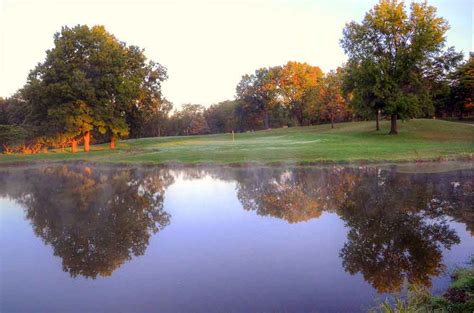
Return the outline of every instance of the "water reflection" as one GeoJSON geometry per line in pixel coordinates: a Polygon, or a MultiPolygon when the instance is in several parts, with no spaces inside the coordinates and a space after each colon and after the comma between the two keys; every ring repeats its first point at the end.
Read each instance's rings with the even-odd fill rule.
{"type": "Polygon", "coordinates": [[[262,216],[274,217],[290,223],[297,223],[319,218],[324,211],[335,214],[347,225],[347,239],[339,253],[344,269],[351,274],[359,273],[379,292],[399,291],[405,280],[430,287],[432,277],[440,274],[445,269],[442,261],[443,249],[448,249],[461,241],[448,222],[451,218],[463,223],[474,235],[474,187],[471,170],[432,174],[409,174],[397,172],[396,168],[382,170],[374,167],[280,168],[221,168],[172,170],[153,168],[119,168],[72,166],[50,166],[40,168],[0,170],[0,195],[14,199],[23,206],[36,234],[54,248],[54,254],[62,259],[63,269],[71,275],[88,277],[107,276],[131,258],[145,253],[150,237],[170,223],[170,217],[163,205],[165,191],[177,177],[199,180],[205,176],[236,183],[237,197],[245,210],[253,211],[262,216]]]}
{"type": "Polygon", "coordinates": [[[144,255],[150,236],[169,224],[170,216],[163,209],[163,198],[165,189],[172,183],[173,179],[166,171],[149,171],[146,175],[136,170],[96,170],[89,167],[75,168],[64,166],[20,171],[2,172],[0,177],[0,190],[23,205],[36,235],[53,247],[54,254],[62,259],[63,270],[75,277],[79,275],[86,277],[109,276],[112,272],[134,256],[144,255]]]}
{"type": "Polygon", "coordinates": [[[252,170],[247,173],[236,175],[238,196],[245,209],[252,210],[263,216],[271,216],[283,219],[290,223],[296,223],[319,217],[325,211],[336,213],[345,223],[349,230],[346,241],[340,253],[345,270],[351,274],[361,273],[366,281],[380,292],[392,292],[400,290],[405,280],[420,285],[431,286],[431,278],[442,273],[445,267],[442,263],[442,248],[447,249],[460,242],[458,235],[448,224],[448,216],[464,223],[473,235],[474,228],[473,187],[472,172],[466,171],[432,174],[404,174],[391,170],[384,170],[368,167],[357,168],[334,167],[317,170],[305,168],[289,170],[267,169],[252,170]]]}

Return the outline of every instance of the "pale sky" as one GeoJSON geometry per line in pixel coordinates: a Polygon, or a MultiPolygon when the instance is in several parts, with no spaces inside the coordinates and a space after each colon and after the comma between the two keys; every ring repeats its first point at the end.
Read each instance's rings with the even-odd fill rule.
{"type": "MultiPolygon", "coordinates": [[[[377,0],[246,0],[242,1],[232,0],[173,0],[163,1],[141,0],[0,0],[0,96],[7,97],[23,86],[30,70],[45,58],[45,50],[53,47],[53,35],[64,25],[73,26],[78,24],[103,25],[120,40],[144,48],[147,57],[167,67],[169,78],[163,85],[163,94],[177,106],[184,103],[194,103],[206,105],[234,98],[236,85],[243,74],[252,73],[256,68],[283,64],[290,60],[304,62],[321,67],[325,72],[342,64],[346,59],[339,43],[345,23],[351,20],[360,21],[366,11],[373,7],[377,0]]],[[[432,0],[428,2],[438,8],[438,14],[448,19],[452,29],[448,32],[448,45],[454,45],[458,51],[462,50],[466,56],[473,50],[473,0],[432,0]]]]}

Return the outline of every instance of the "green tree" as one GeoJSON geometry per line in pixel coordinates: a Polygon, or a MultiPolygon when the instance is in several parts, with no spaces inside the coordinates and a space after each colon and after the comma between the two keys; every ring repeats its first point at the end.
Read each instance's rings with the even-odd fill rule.
{"type": "Polygon", "coordinates": [[[453,74],[453,83],[451,87],[451,95],[450,99],[454,107],[453,111],[457,111],[461,119],[464,113],[469,113],[474,111],[474,54],[471,53],[469,60],[466,63],[459,66],[453,74]]]}
{"type": "Polygon", "coordinates": [[[410,14],[408,16],[403,2],[398,0],[382,0],[366,14],[361,23],[349,22],[344,29],[341,44],[349,58],[348,65],[347,86],[352,89],[359,104],[368,107],[369,110],[377,112],[381,110],[386,114],[391,116],[391,127],[390,134],[397,134],[397,117],[408,118],[420,115],[432,114],[434,110],[429,88],[424,84],[427,72],[433,63],[440,62],[448,66],[449,53],[444,49],[446,40],[445,34],[449,27],[446,20],[436,15],[436,8],[424,2],[411,4],[410,14]]]}
{"type": "Polygon", "coordinates": [[[269,112],[277,103],[276,91],[277,92],[278,77],[281,67],[273,67],[271,68],[261,68],[255,71],[255,73],[251,75],[244,75],[236,88],[237,98],[245,102],[249,106],[253,107],[255,111],[260,112],[263,116],[263,122],[265,130],[269,128],[269,112]]]}
{"type": "Polygon", "coordinates": [[[206,134],[210,132],[209,127],[205,118],[204,115],[205,108],[201,105],[195,104],[183,104],[181,111],[175,111],[173,115],[170,119],[169,132],[173,135],[191,135],[206,134]]]}
{"type": "Polygon", "coordinates": [[[212,105],[206,109],[204,114],[211,133],[219,133],[235,131],[237,130],[238,126],[236,111],[237,102],[228,100],[212,105]]]}
{"type": "MultiPolygon", "coordinates": [[[[135,46],[128,46],[106,31],[103,26],[89,27],[81,24],[72,28],[64,27],[54,38],[54,47],[46,52],[46,60],[38,65],[30,74],[23,94],[32,107],[31,122],[35,124],[47,135],[63,134],[70,138],[73,146],[77,146],[78,139],[82,137],[85,151],[89,150],[92,131],[102,134],[109,133],[113,143],[116,136],[127,136],[130,130],[125,118],[143,98],[143,89],[147,89],[149,81],[155,75],[153,71],[160,66],[154,63],[147,64],[142,50],[135,46]]],[[[155,87],[166,78],[166,71],[156,78],[155,87]]]]}
{"type": "Polygon", "coordinates": [[[158,137],[166,134],[166,125],[169,120],[169,115],[173,107],[172,103],[164,98],[163,100],[158,103],[154,107],[150,108],[148,116],[144,116],[143,135],[147,137],[158,137]]]}
{"type": "Polygon", "coordinates": [[[136,104],[128,108],[126,115],[126,119],[130,129],[130,136],[133,138],[152,135],[153,136],[160,135],[169,113],[172,109],[172,104],[162,96],[161,83],[167,79],[167,71],[165,67],[151,60],[145,68],[145,75],[141,85],[140,95],[136,104]]]}

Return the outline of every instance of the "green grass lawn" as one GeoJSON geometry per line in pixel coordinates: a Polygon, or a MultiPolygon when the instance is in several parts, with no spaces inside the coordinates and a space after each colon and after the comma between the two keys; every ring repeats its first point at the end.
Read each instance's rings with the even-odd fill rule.
{"type": "Polygon", "coordinates": [[[0,163],[43,160],[54,161],[77,160],[95,162],[122,163],[151,163],[155,164],[176,163],[190,164],[205,163],[231,164],[236,163],[273,163],[350,162],[357,161],[380,162],[394,162],[451,158],[471,157],[474,152],[474,125],[437,120],[413,120],[399,123],[399,135],[388,136],[389,122],[385,121],[381,123],[381,132],[374,131],[374,122],[337,123],[334,130],[328,125],[268,130],[248,133],[236,133],[234,143],[231,134],[225,134],[198,136],[149,138],[120,141],[116,150],[108,150],[108,145],[94,145],[89,153],[81,152],[74,154],[57,150],[51,151],[47,154],[27,155],[0,155],[0,163]]]}

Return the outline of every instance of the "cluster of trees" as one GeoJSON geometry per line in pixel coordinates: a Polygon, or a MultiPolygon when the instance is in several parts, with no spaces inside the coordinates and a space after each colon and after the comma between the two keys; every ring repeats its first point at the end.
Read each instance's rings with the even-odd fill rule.
{"type": "Polygon", "coordinates": [[[288,126],[297,126],[351,119],[353,115],[342,92],[343,76],[343,70],[332,71],[324,75],[320,68],[303,63],[289,62],[285,65],[259,69],[250,75],[244,75],[236,88],[236,99],[224,101],[213,105],[207,108],[201,105],[193,104],[187,104],[182,106],[181,110],[177,110],[167,118],[162,120],[164,130],[159,134],[170,135],[190,135],[229,132],[233,131],[240,132],[288,126]]]}
{"type": "Polygon", "coordinates": [[[446,47],[446,32],[449,28],[448,21],[436,15],[436,8],[424,2],[412,3],[408,12],[402,0],[381,0],[378,4],[366,14],[361,23],[351,22],[344,27],[341,45],[348,56],[348,62],[341,67],[324,74],[319,67],[297,62],[289,62],[284,65],[258,69],[252,74],[243,76],[236,89],[236,99],[217,104],[208,109],[201,107],[195,117],[200,120],[193,132],[180,131],[175,134],[239,131],[330,122],[334,125],[334,120],[376,119],[376,130],[380,130],[379,121],[383,116],[391,119],[390,134],[397,134],[397,120],[421,117],[444,117],[456,115],[460,118],[474,111],[474,56],[464,63],[462,53],[456,52],[453,47],[446,47]]]}
{"type": "Polygon", "coordinates": [[[167,71],[161,64],[146,60],[142,49],[119,41],[101,26],[87,26],[65,27],[54,36],[54,48],[46,52],[46,59],[32,70],[24,87],[8,99],[0,99],[0,142],[8,153],[12,143],[23,143],[16,148],[26,152],[36,152],[47,146],[64,147],[70,145],[74,153],[80,140],[84,143],[84,150],[88,152],[91,138],[99,142],[109,141],[114,149],[116,138],[173,135],[190,135],[236,131],[244,131],[332,122],[357,119],[375,119],[379,131],[379,118],[391,118],[391,134],[397,134],[397,119],[456,115],[461,117],[474,111],[474,56],[464,63],[462,54],[446,46],[446,32],[449,28],[447,21],[436,15],[436,9],[425,2],[411,4],[409,13],[401,0],[381,0],[376,6],[368,12],[360,23],[350,22],[344,28],[341,43],[349,59],[346,64],[325,74],[319,67],[291,61],[284,65],[258,69],[252,74],[244,75],[236,88],[236,99],[215,104],[208,108],[197,104],[186,104],[179,110],[172,111],[174,106],[162,96],[161,83],[167,79],[167,71]]]}

